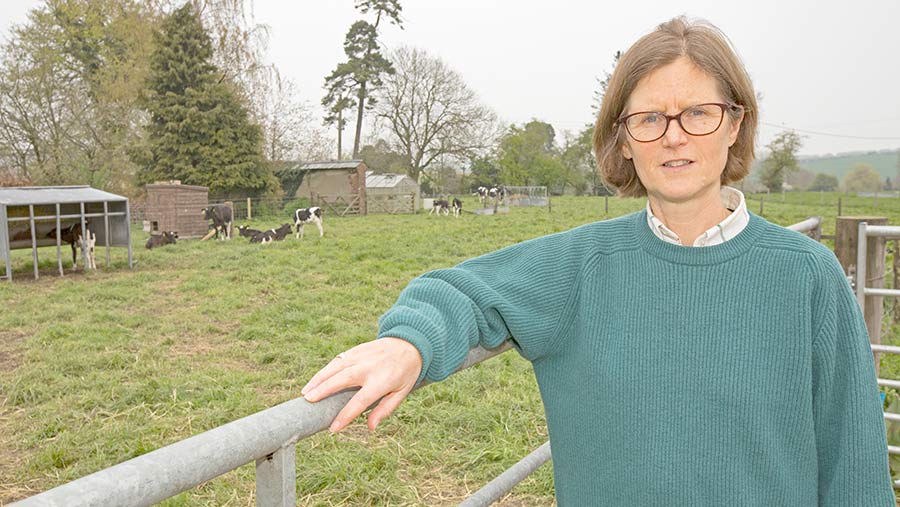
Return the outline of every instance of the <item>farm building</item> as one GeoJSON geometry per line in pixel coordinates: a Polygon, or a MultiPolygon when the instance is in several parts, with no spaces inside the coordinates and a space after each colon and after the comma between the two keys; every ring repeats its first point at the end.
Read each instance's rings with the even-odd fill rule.
{"type": "Polygon", "coordinates": [[[365,215],[367,210],[365,177],[367,166],[362,160],[347,160],[345,161],[325,161],[289,164],[277,172],[283,181],[293,181],[297,185],[294,197],[310,199],[311,203],[322,207],[327,212],[338,215],[356,214],[365,215]]]}
{"type": "Polygon", "coordinates": [[[367,204],[369,213],[413,213],[417,211],[420,200],[420,189],[418,184],[410,177],[406,175],[388,173],[376,174],[371,171],[366,171],[366,182],[367,204]]]}
{"type": "Polygon", "coordinates": [[[146,185],[147,201],[144,219],[146,232],[153,233],[165,231],[174,231],[182,238],[194,238],[204,236],[208,231],[208,225],[202,214],[202,209],[208,206],[208,188],[203,186],[185,185],[175,181],[150,184],[146,185]]]}
{"type": "MultiPolygon", "coordinates": [[[[64,273],[62,260],[72,246],[64,238],[66,230],[77,231],[88,229],[95,237],[95,248],[106,247],[106,265],[110,265],[110,247],[127,247],[129,268],[132,264],[129,203],[127,198],[85,186],[59,186],[55,187],[20,187],[0,188],[0,260],[5,266],[5,278],[12,281],[11,250],[30,248],[33,256],[34,278],[38,279],[38,247],[56,246],[57,263],[60,275],[64,273]]],[[[73,238],[72,245],[84,249],[84,245],[77,245],[73,238]]]]}

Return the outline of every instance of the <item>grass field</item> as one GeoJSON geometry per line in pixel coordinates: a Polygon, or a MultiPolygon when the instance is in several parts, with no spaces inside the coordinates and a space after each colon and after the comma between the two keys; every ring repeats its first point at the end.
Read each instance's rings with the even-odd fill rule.
{"type": "MultiPolygon", "coordinates": [[[[327,217],[325,238],[308,229],[306,238],[262,246],[237,238],[231,242],[187,241],[150,252],[142,248],[147,235],[135,230],[135,270],[128,271],[123,251],[115,251],[111,270],[103,266],[104,253],[98,249],[99,271],[57,277],[54,249],[42,249],[42,279],[32,282],[30,252],[14,252],[15,283],[0,283],[0,504],[30,495],[295,397],[308,378],[338,352],[374,337],[377,319],[413,276],[523,240],[640,209],[645,201],[609,198],[610,213],[605,214],[603,198],[553,198],[553,208],[513,208],[508,215],[448,217],[410,216],[327,217]]],[[[530,365],[512,351],[413,394],[375,433],[369,433],[361,420],[339,435],[320,434],[297,444],[297,480],[299,505],[454,505],[547,440],[541,404],[530,365]]],[[[164,505],[252,505],[254,473],[251,464],[169,500],[164,505]]],[[[765,197],[764,216],[786,226],[816,214],[825,217],[825,234],[833,234],[837,194],[786,195],[765,197]]],[[[514,490],[501,506],[552,505],[553,488],[550,467],[545,466],[514,490]]],[[[844,214],[885,213],[893,224],[900,224],[900,201],[880,200],[876,211],[869,201],[844,198],[844,214]]],[[[882,375],[900,378],[900,361],[884,360],[882,375]]],[[[896,329],[890,324],[884,342],[898,341],[896,329]]],[[[253,221],[262,229],[287,220],[253,221]]],[[[750,209],[758,212],[758,196],[748,196],[750,209]]]]}

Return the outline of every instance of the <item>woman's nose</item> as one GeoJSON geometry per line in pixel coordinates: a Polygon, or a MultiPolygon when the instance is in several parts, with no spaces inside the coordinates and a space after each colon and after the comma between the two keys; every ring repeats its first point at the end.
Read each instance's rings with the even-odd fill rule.
{"type": "Polygon", "coordinates": [[[677,119],[670,119],[667,130],[663,137],[663,143],[665,147],[679,146],[683,144],[687,141],[688,135],[682,128],[677,119]]]}

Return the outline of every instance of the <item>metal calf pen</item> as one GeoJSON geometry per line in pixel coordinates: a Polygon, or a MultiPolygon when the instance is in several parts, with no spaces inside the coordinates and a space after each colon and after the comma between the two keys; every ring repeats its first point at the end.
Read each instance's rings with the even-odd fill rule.
{"type": "MultiPolygon", "coordinates": [[[[63,276],[61,233],[63,226],[77,224],[84,230],[89,230],[96,235],[97,246],[106,246],[106,265],[110,265],[110,246],[128,247],[128,265],[132,268],[129,207],[127,198],[85,186],[61,186],[57,187],[22,187],[0,188],[0,259],[5,265],[5,279],[12,281],[11,250],[32,248],[34,279],[39,278],[38,247],[56,245],[58,272],[63,276]],[[98,224],[91,219],[101,219],[98,224]]],[[[83,260],[86,246],[82,235],[81,247],[83,260]]]]}

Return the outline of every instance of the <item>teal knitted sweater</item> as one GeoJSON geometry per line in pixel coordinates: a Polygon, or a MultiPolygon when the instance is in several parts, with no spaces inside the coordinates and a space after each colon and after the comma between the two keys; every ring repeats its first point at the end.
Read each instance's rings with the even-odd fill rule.
{"type": "Polygon", "coordinates": [[[401,337],[416,346],[424,359],[421,379],[441,380],[456,370],[472,346],[494,347],[510,337],[521,354],[532,362],[543,401],[550,435],[557,501],[561,507],[600,506],[894,506],[886,449],[885,429],[864,320],[833,253],[814,241],[753,215],[748,226],[736,237],[720,245],[692,249],[666,243],[653,236],[643,211],[518,244],[462,263],[453,268],[431,271],[412,281],[380,322],[379,337],[401,337]]]}

